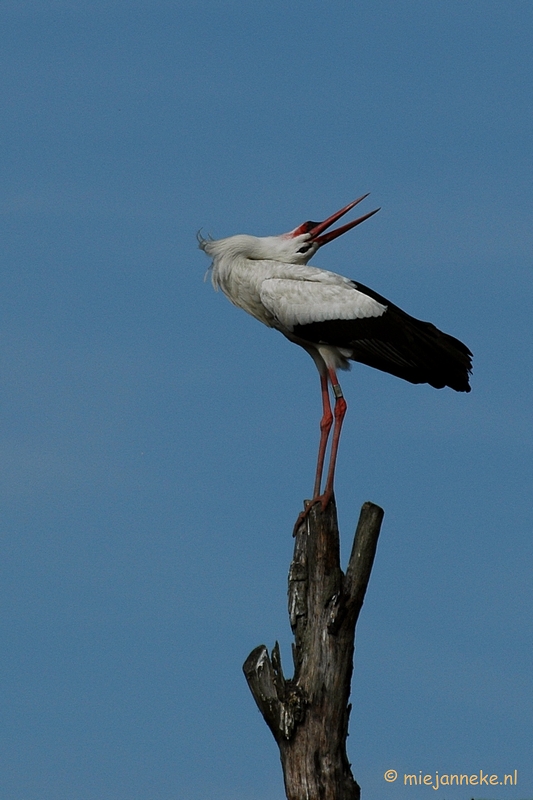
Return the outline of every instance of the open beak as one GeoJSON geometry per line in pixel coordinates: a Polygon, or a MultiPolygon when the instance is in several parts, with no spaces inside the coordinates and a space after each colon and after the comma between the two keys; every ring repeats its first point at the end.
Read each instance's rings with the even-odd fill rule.
{"type": "Polygon", "coordinates": [[[324,231],[369,195],[367,193],[349,204],[323,221],[319,222],[307,221],[293,231],[290,236],[294,237],[306,233],[310,234],[312,242],[320,247],[329,242],[368,219],[380,210],[379,208],[372,211],[342,226],[327,233],[323,234],[324,231]]]}

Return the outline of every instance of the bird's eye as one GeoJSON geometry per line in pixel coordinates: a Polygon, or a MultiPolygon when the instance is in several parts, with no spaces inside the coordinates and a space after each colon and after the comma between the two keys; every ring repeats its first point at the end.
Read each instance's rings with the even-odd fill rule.
{"type": "Polygon", "coordinates": [[[296,252],[304,254],[310,249],[311,245],[309,244],[305,244],[296,252]]]}

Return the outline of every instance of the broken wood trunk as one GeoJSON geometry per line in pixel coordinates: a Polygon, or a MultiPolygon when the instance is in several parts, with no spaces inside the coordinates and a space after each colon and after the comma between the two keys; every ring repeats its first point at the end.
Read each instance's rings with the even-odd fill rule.
{"type": "Polygon", "coordinates": [[[346,573],[342,571],[340,564],[340,546],[335,503],[333,498],[323,512],[319,503],[315,504],[297,530],[293,558],[289,573],[289,616],[295,641],[293,645],[294,677],[288,680],[283,676],[278,643],[270,655],[264,645],[255,648],[244,663],[243,670],[254,698],[279,747],[287,800],[360,800],[360,789],[352,774],[346,751],[350,709],[349,700],[352,673],[356,621],[362,606],[374,559],[383,513],[381,508],[369,502],[363,504],[346,573]]]}

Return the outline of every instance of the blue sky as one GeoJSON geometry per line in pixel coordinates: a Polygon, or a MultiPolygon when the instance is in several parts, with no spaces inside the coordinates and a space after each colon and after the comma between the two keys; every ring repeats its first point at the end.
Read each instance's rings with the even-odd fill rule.
{"type": "Polygon", "coordinates": [[[255,645],[280,641],[286,672],[292,671],[285,590],[294,520],[312,489],[321,403],[316,370],[306,354],[233,307],[202,280],[209,263],[196,246],[196,230],[218,237],[239,233],[276,234],[327,215],[366,191],[372,192],[363,210],[381,206],[379,215],[319,252],[312,263],[362,281],[411,313],[464,340],[475,354],[471,395],[411,385],[357,364],[342,380],[349,407],[340,450],[336,492],[345,557],[362,502],[370,499],[386,508],[385,524],[357,636],[349,755],[364,797],[383,800],[423,796],[520,800],[533,796],[531,641],[532,474],[531,277],[532,6],[527,2],[381,2],[89,2],[5,2],[0,5],[2,94],[0,206],[2,227],[0,432],[2,691],[1,800],[277,800],[284,797],[277,749],[248,692],[240,666],[255,645]],[[384,770],[518,774],[518,786],[437,791],[385,783],[384,770]]]}

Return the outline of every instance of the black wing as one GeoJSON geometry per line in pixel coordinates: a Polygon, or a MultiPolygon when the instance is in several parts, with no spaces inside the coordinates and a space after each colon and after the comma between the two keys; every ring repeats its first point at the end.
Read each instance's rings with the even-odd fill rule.
{"type": "Polygon", "coordinates": [[[427,383],[436,388],[448,386],[457,391],[470,392],[469,377],[472,370],[472,353],[461,341],[441,331],[433,324],[415,319],[372,290],[359,283],[354,283],[354,287],[386,306],[387,310],[382,316],[347,320],[330,320],[295,326],[293,332],[296,337],[314,344],[328,344],[351,351],[351,359],[399,377],[413,383],[427,383]]]}

